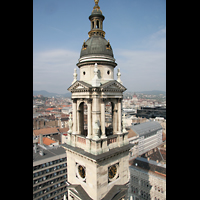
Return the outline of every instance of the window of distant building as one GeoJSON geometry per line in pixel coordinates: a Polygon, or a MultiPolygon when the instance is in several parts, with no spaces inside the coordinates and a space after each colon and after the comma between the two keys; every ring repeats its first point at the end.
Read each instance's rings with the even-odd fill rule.
{"type": "Polygon", "coordinates": [[[138,193],[138,189],[137,187],[135,191],[136,193],[137,195],[138,193]]]}

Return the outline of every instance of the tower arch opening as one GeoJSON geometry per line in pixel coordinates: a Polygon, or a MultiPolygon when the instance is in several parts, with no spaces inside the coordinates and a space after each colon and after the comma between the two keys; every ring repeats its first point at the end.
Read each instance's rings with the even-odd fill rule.
{"type": "Polygon", "coordinates": [[[96,23],[96,28],[99,28],[99,20],[97,20],[96,23]]]}
{"type": "Polygon", "coordinates": [[[105,108],[105,130],[106,136],[113,135],[113,117],[114,103],[110,101],[108,101],[107,103],[106,101],[105,108]]]}
{"type": "Polygon", "coordinates": [[[87,122],[88,109],[87,105],[84,101],[80,103],[78,107],[77,114],[78,114],[77,118],[78,116],[78,121],[77,126],[78,134],[82,135],[87,136],[88,131],[87,122]]]}

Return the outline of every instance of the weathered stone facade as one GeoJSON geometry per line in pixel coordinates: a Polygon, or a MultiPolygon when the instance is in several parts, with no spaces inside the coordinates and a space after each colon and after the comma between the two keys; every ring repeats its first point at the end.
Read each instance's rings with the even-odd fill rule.
{"type": "Polygon", "coordinates": [[[129,151],[132,146],[128,141],[128,133],[124,127],[122,128],[122,103],[123,93],[126,89],[122,84],[120,71],[117,72],[118,79],[114,81],[114,69],[117,64],[115,61],[110,43],[104,38],[106,33],[102,30],[104,17],[98,4],[98,0],[95,0],[95,5],[89,18],[91,22],[91,30],[89,33],[89,39],[83,43],[79,61],[77,65],[80,69],[80,80],[77,80],[77,72],[74,70],[72,85],[68,89],[72,94],[72,98],[73,102],[72,107],[72,126],[67,134],[66,144],[61,145],[66,149],[67,159],[68,181],[71,185],[68,188],[68,199],[94,199],[92,200],[128,199],[127,195],[129,179],[129,151]],[[106,127],[106,121],[105,119],[106,107],[109,102],[111,106],[111,125],[108,130],[106,127]],[[87,126],[84,125],[85,121],[84,119],[86,112],[84,108],[87,108],[87,126]]]}
{"type": "Polygon", "coordinates": [[[138,165],[134,166],[132,165],[130,168],[130,180],[128,194],[130,200],[137,200],[144,199],[151,200],[149,199],[156,200],[166,200],[166,171],[165,174],[157,172],[156,170],[147,170],[151,167],[147,167],[146,169],[140,168],[138,165]]]}

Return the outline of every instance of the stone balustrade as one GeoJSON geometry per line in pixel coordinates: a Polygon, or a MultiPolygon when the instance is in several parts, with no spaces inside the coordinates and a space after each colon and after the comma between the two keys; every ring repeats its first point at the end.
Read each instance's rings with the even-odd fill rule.
{"type": "Polygon", "coordinates": [[[128,144],[128,132],[123,133],[117,134],[116,134],[102,138],[97,139],[99,140],[94,140],[91,138],[87,138],[87,137],[83,135],[77,134],[68,133],[68,137],[67,144],[83,149],[83,150],[92,154],[96,155],[109,151],[109,150],[117,147],[121,147],[128,144]]]}

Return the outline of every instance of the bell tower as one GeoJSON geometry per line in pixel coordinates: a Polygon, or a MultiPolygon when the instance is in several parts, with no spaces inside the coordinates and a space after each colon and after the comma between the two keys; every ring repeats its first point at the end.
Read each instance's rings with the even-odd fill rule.
{"type": "Polygon", "coordinates": [[[105,40],[105,33],[103,30],[103,22],[105,18],[102,13],[98,4],[100,0],[95,0],[95,5],[89,18],[91,25],[91,30],[88,32],[89,38],[83,42],[79,59],[77,65],[79,69],[80,76],[80,80],[77,80],[77,73],[76,68],[73,73],[74,79],[71,85],[68,89],[72,94],[73,106],[72,121],[70,116],[69,130],[68,134],[67,143],[62,145],[66,150],[67,158],[68,181],[71,185],[68,188],[68,200],[75,199],[111,200],[126,199],[129,180],[129,150],[131,146],[128,141],[128,132],[122,126],[122,103],[123,93],[126,89],[123,85],[120,78],[121,74],[118,68],[117,80],[114,80],[114,68],[118,65],[115,61],[112,48],[109,41],[105,40]]]}

